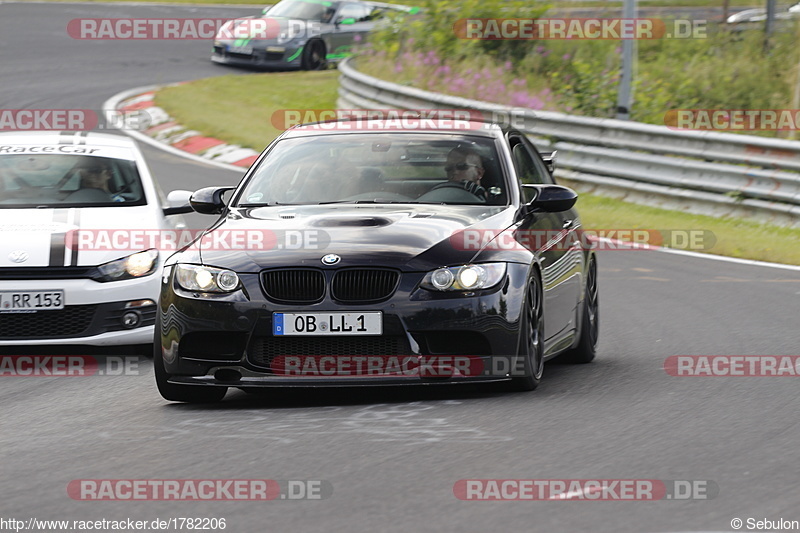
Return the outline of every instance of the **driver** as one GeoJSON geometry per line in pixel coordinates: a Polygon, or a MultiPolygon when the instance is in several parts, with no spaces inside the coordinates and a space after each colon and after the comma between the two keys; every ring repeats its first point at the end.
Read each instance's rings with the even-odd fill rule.
{"type": "Polygon", "coordinates": [[[80,189],[98,189],[108,193],[114,202],[124,202],[125,198],[118,194],[113,194],[110,189],[110,183],[112,176],[112,172],[108,165],[102,161],[91,161],[79,169],[80,179],[80,189]]]}
{"type": "Polygon", "coordinates": [[[485,189],[480,183],[485,171],[482,162],[481,156],[473,148],[457,147],[449,152],[444,169],[448,178],[448,182],[433,188],[450,187],[455,186],[463,188],[483,201],[487,200],[487,193],[485,189]]]}

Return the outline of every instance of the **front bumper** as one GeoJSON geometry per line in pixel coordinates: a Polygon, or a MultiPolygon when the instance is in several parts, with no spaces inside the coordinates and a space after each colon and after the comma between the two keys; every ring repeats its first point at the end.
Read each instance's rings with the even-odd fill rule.
{"type": "Polygon", "coordinates": [[[267,299],[261,288],[259,274],[239,274],[244,288],[230,295],[194,295],[178,287],[170,276],[162,286],[158,330],[164,367],[171,383],[213,386],[251,387],[362,386],[488,382],[505,381],[521,369],[517,351],[520,329],[520,313],[528,265],[509,263],[506,278],[496,287],[470,295],[433,293],[417,288],[424,273],[402,273],[397,289],[391,297],[376,304],[342,304],[328,296],[315,304],[297,305],[278,303],[267,299]],[[383,318],[383,334],[379,336],[274,336],[272,318],[274,312],[350,312],[355,311],[381,311],[383,318]],[[277,364],[290,358],[305,360],[322,358],[377,359],[404,363],[416,360],[434,362],[434,372],[343,372],[288,373],[277,364]]]}
{"type": "Polygon", "coordinates": [[[267,69],[297,69],[301,68],[302,62],[302,46],[295,46],[281,47],[285,51],[269,51],[265,48],[258,49],[254,49],[252,54],[246,54],[234,53],[228,52],[228,45],[214,45],[211,61],[222,64],[267,69]]]}
{"type": "Polygon", "coordinates": [[[75,344],[101,346],[147,344],[152,342],[160,277],[155,273],[139,279],[102,283],[87,279],[33,279],[17,280],[5,279],[0,282],[0,291],[30,291],[59,289],[64,291],[64,308],[60,310],[46,310],[33,313],[0,313],[0,346],[27,345],[54,345],[75,344]]]}

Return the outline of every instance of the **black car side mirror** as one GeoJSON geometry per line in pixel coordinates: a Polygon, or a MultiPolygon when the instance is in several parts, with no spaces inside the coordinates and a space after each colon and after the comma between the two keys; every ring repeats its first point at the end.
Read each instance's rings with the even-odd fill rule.
{"type": "Polygon", "coordinates": [[[222,213],[226,205],[223,195],[227,192],[235,189],[235,187],[207,187],[194,192],[190,197],[189,202],[193,210],[202,214],[218,214],[222,213]]]}
{"type": "Polygon", "coordinates": [[[552,213],[565,211],[573,207],[577,200],[578,196],[572,189],[558,185],[544,185],[522,184],[523,188],[533,192],[533,198],[523,206],[526,215],[535,211],[552,213]]]}

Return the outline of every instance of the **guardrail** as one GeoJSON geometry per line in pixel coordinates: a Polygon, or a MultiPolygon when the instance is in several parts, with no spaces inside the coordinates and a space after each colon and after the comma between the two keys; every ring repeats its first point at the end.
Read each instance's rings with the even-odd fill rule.
{"type": "Polygon", "coordinates": [[[800,142],[737,134],[673,130],[667,127],[619,120],[572,116],[561,113],[515,108],[421,90],[368,76],[354,69],[352,58],[340,63],[339,108],[387,109],[467,109],[493,115],[499,121],[533,136],[540,148],[559,151],[555,174],[558,180],[566,180],[580,190],[590,190],[636,202],[710,215],[746,217],[787,226],[800,227],[800,142]]]}

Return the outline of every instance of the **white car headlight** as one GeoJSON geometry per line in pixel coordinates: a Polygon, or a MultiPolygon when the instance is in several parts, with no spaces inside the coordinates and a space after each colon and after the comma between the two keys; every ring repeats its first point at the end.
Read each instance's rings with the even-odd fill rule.
{"type": "Polygon", "coordinates": [[[239,287],[239,279],[237,274],[231,270],[197,265],[183,264],[177,264],[175,273],[176,279],[179,285],[185,290],[203,292],[231,292],[235,290],[239,287]]]}
{"type": "Polygon", "coordinates": [[[426,274],[421,283],[421,287],[429,290],[446,291],[470,291],[490,288],[496,285],[504,278],[506,271],[506,263],[484,263],[440,268],[426,274]]]}
{"type": "Polygon", "coordinates": [[[155,248],[144,251],[135,253],[125,257],[112,261],[108,262],[97,267],[99,275],[93,278],[97,281],[106,282],[137,278],[148,275],[153,273],[157,264],[158,252],[155,248]]]}

